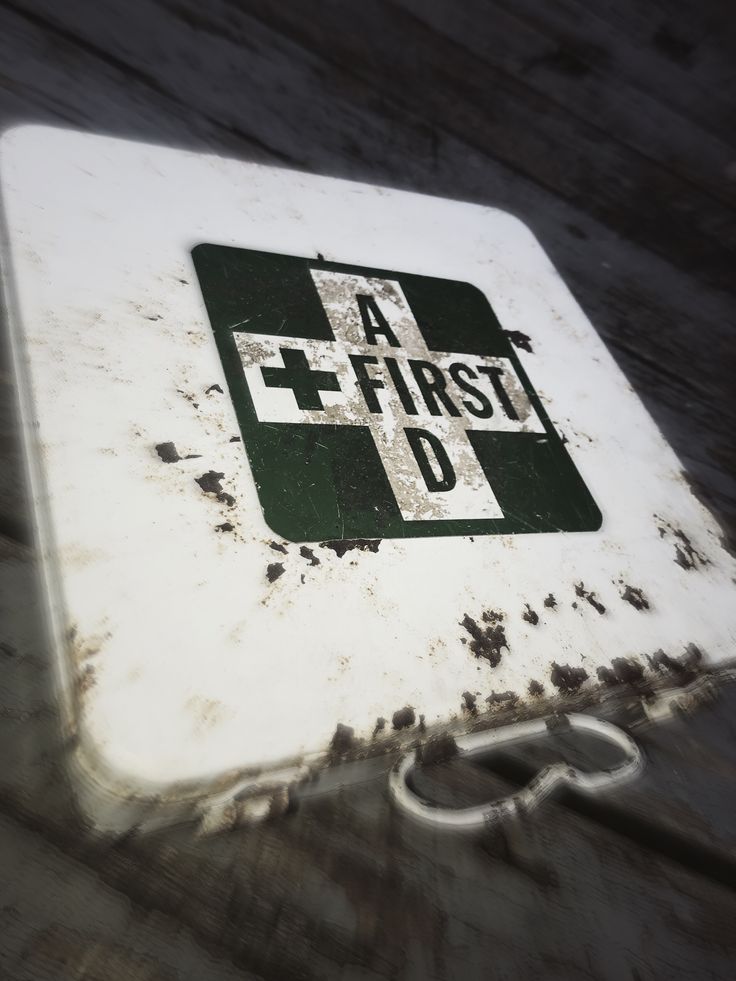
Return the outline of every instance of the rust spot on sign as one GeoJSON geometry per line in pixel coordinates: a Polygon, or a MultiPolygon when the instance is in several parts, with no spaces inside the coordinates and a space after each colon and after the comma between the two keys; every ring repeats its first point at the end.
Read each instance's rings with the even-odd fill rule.
{"type": "Polygon", "coordinates": [[[163,462],[170,463],[175,463],[184,460],[201,458],[201,454],[188,454],[183,457],[179,454],[174,443],[169,441],[156,444],[155,449],[159,457],[163,462]]]}
{"type": "Polygon", "coordinates": [[[537,613],[532,609],[528,603],[524,605],[526,606],[525,610],[522,614],[522,619],[534,626],[538,625],[539,621],[539,617],[537,613]]]}
{"type": "Polygon", "coordinates": [[[596,599],[596,593],[585,589],[582,581],[580,583],[575,585],[575,592],[578,597],[583,598],[601,615],[605,614],[606,610],[605,606],[596,599]]]}
{"type": "Polygon", "coordinates": [[[560,665],[553,661],[550,677],[551,682],[560,692],[569,693],[577,691],[589,677],[584,668],[567,665],[560,665]]]}
{"type": "MultiPolygon", "coordinates": [[[[481,626],[466,613],[461,624],[470,635],[472,639],[470,645],[471,652],[478,658],[482,657],[488,660],[491,667],[496,667],[501,658],[501,648],[509,649],[504,629],[500,623],[495,623],[485,627],[481,626]]],[[[486,613],[482,618],[486,620],[486,613]]]]}
{"type": "Polygon", "coordinates": [[[200,487],[203,493],[214,496],[220,502],[232,507],[235,503],[235,498],[231,495],[223,490],[221,482],[225,475],[223,473],[210,470],[194,480],[200,487]]]}
{"type": "Polygon", "coordinates": [[[284,574],[285,570],[283,563],[272,563],[267,566],[266,575],[269,582],[273,583],[284,574]]]}
{"type": "Polygon", "coordinates": [[[392,726],[394,730],[400,730],[414,725],[416,717],[412,706],[407,706],[393,713],[392,720],[392,726]]]}
{"type": "Polygon", "coordinates": [[[381,541],[381,539],[356,539],[352,540],[339,540],[322,542],[320,547],[331,549],[340,558],[344,556],[347,552],[352,550],[369,551],[374,553],[378,552],[381,541]]]}
{"type": "Polygon", "coordinates": [[[331,750],[338,755],[343,755],[353,748],[355,741],[354,728],[338,722],[330,744],[331,750]]]}
{"type": "Polygon", "coordinates": [[[622,595],[622,599],[630,604],[636,609],[640,611],[649,609],[649,602],[645,597],[641,589],[627,585],[625,585],[622,595]]]}
{"type": "Polygon", "coordinates": [[[462,706],[465,711],[469,712],[473,716],[477,715],[477,708],[476,703],[477,699],[475,695],[468,691],[464,691],[462,695],[463,702],[462,706]]]}
{"type": "Polygon", "coordinates": [[[300,556],[301,556],[309,561],[311,566],[316,566],[320,565],[320,560],[315,555],[312,549],[306,546],[301,546],[299,552],[300,556]]]}
{"type": "Polygon", "coordinates": [[[597,676],[600,682],[607,685],[638,685],[643,681],[644,675],[643,667],[635,659],[627,657],[618,657],[612,659],[610,668],[602,666],[597,669],[597,676]]]}

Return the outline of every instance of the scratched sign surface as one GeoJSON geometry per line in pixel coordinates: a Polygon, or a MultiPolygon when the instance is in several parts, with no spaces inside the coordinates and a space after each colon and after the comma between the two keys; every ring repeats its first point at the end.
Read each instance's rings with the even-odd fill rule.
{"type": "Polygon", "coordinates": [[[597,530],[602,517],[524,372],[486,297],[471,284],[212,245],[199,245],[193,257],[267,523],[275,532],[292,541],[330,539],[597,530]]]}

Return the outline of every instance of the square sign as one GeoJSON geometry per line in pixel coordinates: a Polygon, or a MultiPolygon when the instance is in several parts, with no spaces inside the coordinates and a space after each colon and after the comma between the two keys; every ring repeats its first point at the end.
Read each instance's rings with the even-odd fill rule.
{"type": "Polygon", "coordinates": [[[238,811],[245,800],[338,761],[383,758],[438,734],[499,725],[499,706],[543,716],[570,695],[593,704],[616,683],[636,692],[687,677],[692,662],[716,666],[734,657],[736,562],[721,545],[719,526],[691,493],[678,461],[528,226],[503,210],[175,149],[41,127],[23,127],[3,134],[0,145],[3,239],[2,271],[45,592],[51,669],[80,804],[95,824],[120,830],[190,816],[193,807],[238,811]]]}
{"type": "Polygon", "coordinates": [[[194,262],[267,523],[276,534],[293,541],[598,530],[602,517],[535,392],[484,293],[468,283],[205,244],[193,249],[194,262]]]}

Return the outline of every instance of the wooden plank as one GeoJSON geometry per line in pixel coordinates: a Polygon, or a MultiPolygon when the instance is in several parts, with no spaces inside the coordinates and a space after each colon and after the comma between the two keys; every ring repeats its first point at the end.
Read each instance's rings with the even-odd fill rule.
{"type": "Polygon", "coordinates": [[[599,54],[611,65],[611,84],[623,82],[651,96],[681,114],[687,124],[705,128],[732,144],[734,105],[733,51],[736,44],[732,14],[729,5],[716,0],[696,5],[687,1],[641,4],[633,0],[618,4],[601,0],[592,4],[579,0],[561,0],[554,4],[542,4],[530,0],[494,0],[506,10],[564,45],[570,41],[599,54]]]}
{"type": "MultiPolygon", "coordinates": [[[[333,128],[325,117],[326,93],[316,98],[314,75],[305,87],[297,81],[298,59],[294,50],[284,50],[276,79],[272,61],[259,52],[289,48],[262,28],[261,20],[318,57],[333,77],[329,106],[335,114],[352,117],[338,138],[355,129],[353,103],[375,104],[378,92],[386,105],[402,106],[436,129],[444,130],[478,150],[496,158],[574,204],[585,198],[589,211],[605,223],[722,288],[733,289],[733,252],[736,247],[736,219],[732,211],[676,174],[611,139],[603,127],[571,116],[543,93],[479,60],[472,52],[441,39],[422,22],[376,0],[358,5],[351,14],[351,31],[341,30],[341,5],[335,0],[325,5],[319,22],[302,6],[275,5],[209,6],[206,16],[179,0],[174,8],[150,2],[135,6],[139,17],[146,19],[147,31],[137,31],[118,6],[97,5],[91,10],[70,4],[61,8],[47,0],[37,0],[30,6],[35,15],[88,43],[91,38],[115,59],[122,59],[165,91],[175,84],[194,110],[230,123],[233,104],[223,97],[234,69],[248,88],[258,81],[262,98],[250,107],[249,127],[268,147],[282,146],[289,129],[288,109],[298,113],[302,124],[308,121],[322,149],[335,146],[333,128]],[[205,56],[210,70],[210,85],[190,84],[186,74],[174,82],[167,65],[171,46],[185,59],[205,56]],[[287,85],[293,96],[281,106],[280,93],[287,85]],[[241,43],[250,46],[247,60],[238,55],[241,43]]],[[[362,121],[370,140],[371,116],[362,121]]]]}
{"type": "MultiPolygon", "coordinates": [[[[734,950],[728,924],[736,911],[734,894],[550,803],[539,818],[498,836],[460,837],[437,834],[401,818],[389,807],[382,779],[306,802],[294,816],[216,839],[198,840],[184,827],[115,843],[87,835],[56,800],[55,813],[27,815],[4,793],[2,826],[15,860],[6,862],[11,946],[8,977],[43,977],[39,970],[62,956],[79,964],[82,947],[131,971],[148,969],[174,923],[174,940],[165,962],[181,964],[187,950],[200,950],[194,970],[209,956],[209,976],[227,978],[229,966],[279,979],[342,977],[445,978],[481,977],[491,961],[498,977],[618,978],[653,969],[670,977],[728,977],[734,950]],[[114,933],[123,896],[149,928],[114,933]],[[85,924],[92,903],[96,913],[91,927],[85,924]],[[19,853],[18,838],[28,842],[19,853]]],[[[469,777],[462,772],[445,784],[457,801],[469,777]]],[[[488,780],[476,793],[499,791],[498,781],[488,780]]]]}
{"type": "MultiPolygon", "coordinates": [[[[736,803],[736,748],[733,715],[736,704],[736,684],[725,679],[711,689],[692,710],[652,724],[638,724],[629,730],[644,754],[644,771],[639,779],[593,798],[568,793],[557,796],[572,813],[582,815],[631,839],[683,866],[736,889],[736,834],[730,816],[736,803]]],[[[597,740],[585,739],[574,731],[563,732],[522,744],[478,761],[485,771],[513,780],[520,787],[545,766],[563,760],[586,770],[604,769],[620,760],[620,753],[597,740]]],[[[618,693],[619,712],[609,704],[594,711],[623,725],[641,694],[624,686],[618,693]]],[[[477,780],[472,774],[467,782],[470,788],[477,780]]],[[[644,717],[640,709],[634,715],[644,717]]]]}
{"type": "MultiPolygon", "coordinates": [[[[351,31],[341,30],[341,5],[335,0],[327,8],[324,20],[317,21],[302,7],[253,3],[242,7],[324,59],[343,74],[352,74],[382,93],[388,102],[409,109],[435,128],[445,131],[504,163],[574,204],[586,199],[588,210],[609,226],[656,251],[662,251],[673,262],[728,290],[733,287],[729,257],[734,241],[734,212],[646,156],[615,141],[600,123],[573,117],[543,91],[537,91],[520,78],[478,58],[468,47],[443,42],[424,22],[378,0],[361,4],[351,13],[351,31]]],[[[253,31],[247,20],[230,18],[231,31],[253,31]]],[[[187,8],[182,0],[175,7],[181,16],[187,8]]]]}
{"type": "Polygon", "coordinates": [[[41,20],[22,8],[5,4],[0,6],[4,51],[2,95],[2,116],[4,126],[26,122],[41,122],[69,125],[102,133],[132,134],[138,139],[204,147],[217,147],[221,152],[237,148],[251,159],[257,160],[278,158],[278,150],[259,146],[258,140],[195,111],[177,95],[175,86],[164,92],[143,72],[137,72],[123,60],[63,32],[46,30],[41,20]]]}
{"type": "Polygon", "coordinates": [[[0,816],[0,938],[0,971],[6,980],[58,981],[63,978],[83,978],[87,981],[185,981],[214,977],[228,979],[249,977],[222,958],[215,958],[200,947],[175,918],[134,909],[125,895],[102,883],[94,869],[69,857],[66,853],[12,819],[0,816]]]}
{"type": "MultiPolygon", "coordinates": [[[[709,270],[693,275],[680,239],[670,241],[669,200],[627,202],[614,220],[608,213],[621,198],[622,177],[601,190],[573,166],[562,176],[516,135],[539,124],[552,152],[584,146],[602,175],[612,160],[640,180],[632,150],[654,161],[653,180],[668,168],[682,183],[665,185],[679,195],[697,184],[699,219],[691,250],[720,229],[705,198],[730,200],[731,188],[718,179],[732,139],[723,55],[730,44],[716,5],[706,0],[703,19],[710,34],[689,55],[662,34],[657,48],[651,37],[666,22],[676,42],[684,3],[642,9],[631,0],[595,7],[566,0],[552,6],[529,0],[488,7],[504,24],[504,58],[489,31],[475,30],[468,5],[330,6],[319,12],[269,7],[216,4],[10,5],[0,7],[4,55],[0,85],[0,116],[72,123],[85,129],[271,161],[505,207],[529,222],[655,416],[722,512],[736,514],[731,296],[703,285],[709,270]],[[561,68],[571,44],[573,57],[594,65],[581,87],[561,68]],[[615,126],[619,149],[608,157],[593,145],[595,133],[615,126]],[[503,110],[489,137],[467,139],[459,124],[483,131],[489,110],[503,110]],[[509,86],[516,59],[551,55],[509,86]],[[428,22],[426,33],[402,26],[406,9],[428,22]],[[500,77],[503,101],[482,92],[500,77]],[[657,217],[638,230],[640,209],[657,217]],[[596,63],[596,44],[609,56],[596,63]]],[[[0,973],[11,979],[83,977],[162,978],[241,977],[246,970],[277,978],[470,978],[478,976],[566,978],[731,977],[734,891],[591,815],[553,804],[531,825],[493,839],[447,839],[404,822],[389,806],[383,778],[308,801],[284,820],[203,841],[188,826],[117,841],[95,836],[81,823],[66,782],[31,551],[10,536],[0,539],[0,743],[0,973]]],[[[722,803],[734,769],[727,706],[648,734],[648,782],[629,790],[626,813],[653,821],[670,820],[733,854],[733,836],[722,803]]],[[[0,423],[3,466],[0,512],[25,520],[13,422],[0,423]]],[[[433,776],[454,798],[499,789],[498,777],[451,769],[433,776]]],[[[0,406],[9,407],[14,383],[9,368],[0,378],[0,406]]]]}
{"type": "MultiPolygon", "coordinates": [[[[734,361],[729,342],[733,305],[726,297],[698,287],[690,277],[676,274],[667,264],[611,232],[580,209],[572,207],[460,141],[442,134],[432,140],[430,131],[411,116],[394,109],[390,126],[381,114],[381,105],[350,107],[332,100],[319,62],[288,44],[280,58],[288,59],[290,84],[304,96],[290,108],[274,152],[309,168],[501,205],[523,216],[532,225],[563,275],[645,398],[658,421],[726,521],[736,510],[736,492],[730,435],[734,419],[726,360],[734,361]],[[330,107],[319,112],[301,112],[305,102],[330,107]],[[386,130],[398,126],[401,135],[386,139],[386,130]],[[360,133],[360,144],[346,137],[345,133],[360,133]],[[713,458],[727,461],[714,470],[713,458]]],[[[214,121],[206,112],[189,109],[184,84],[154,87],[143,71],[126,74],[125,62],[70,37],[54,36],[55,58],[45,58],[49,40],[40,25],[6,10],[2,13],[9,52],[4,68],[17,90],[32,81],[45,93],[64,92],[78,124],[98,130],[133,133],[140,138],[157,138],[264,159],[267,123],[277,112],[277,104],[252,112],[255,95],[230,106],[227,123],[214,121]],[[249,127],[254,124],[262,128],[252,138],[249,127]]],[[[222,65],[224,91],[258,92],[271,85],[271,74],[256,83],[258,63],[243,77],[237,46],[211,48],[187,25],[182,25],[189,44],[181,54],[193,62],[196,52],[222,65]]],[[[39,107],[42,119],[55,110],[53,101],[39,107]]],[[[180,73],[189,88],[198,76],[180,73]]],[[[221,93],[213,89],[212,104],[222,101],[221,93]]],[[[23,520],[15,506],[13,522],[23,520]]]]}
{"type": "Polygon", "coordinates": [[[715,136],[696,119],[690,120],[671,107],[670,100],[659,99],[627,77],[626,65],[632,48],[628,39],[625,49],[616,34],[605,47],[588,40],[587,33],[554,30],[552,19],[549,25],[526,19],[515,4],[506,9],[501,2],[490,5],[484,0],[469,0],[461,5],[449,4],[444,0],[395,0],[398,4],[439,34],[470,50],[491,68],[516,77],[538,93],[542,93],[572,115],[604,129],[609,140],[624,144],[732,206],[736,200],[736,183],[726,175],[735,153],[729,131],[715,136]]]}
{"type": "MultiPolygon", "coordinates": [[[[0,864],[5,871],[0,888],[0,965],[8,979],[57,978],[63,966],[87,970],[94,979],[110,964],[125,978],[232,977],[238,971],[282,979],[350,978],[455,979],[485,976],[491,962],[497,977],[597,978],[649,976],[729,978],[735,943],[728,925],[736,912],[736,892],[676,859],[550,800],[532,818],[495,835],[455,836],[424,829],[398,813],[388,799],[385,774],[303,801],[294,814],[212,838],[199,838],[192,824],[116,839],[94,833],[80,821],[64,769],[64,748],[58,737],[41,621],[34,615],[33,554],[28,550],[0,566],[0,620],[11,632],[12,650],[3,652],[4,687],[0,703],[0,864]]],[[[457,805],[506,793],[509,784],[468,764],[446,764],[421,773],[422,787],[457,805]]],[[[688,760],[672,742],[669,756],[682,776],[683,798],[695,767],[711,755],[707,744],[694,733],[702,758],[688,760]]],[[[649,754],[646,781],[657,775],[662,764],[649,754]]],[[[672,780],[672,762],[663,771],[665,792],[672,780]]]]}

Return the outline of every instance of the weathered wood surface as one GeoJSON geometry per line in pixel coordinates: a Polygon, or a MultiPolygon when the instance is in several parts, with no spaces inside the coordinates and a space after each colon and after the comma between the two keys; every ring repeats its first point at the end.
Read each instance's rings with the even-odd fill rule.
{"type": "MultiPolygon", "coordinates": [[[[0,111],[3,123],[41,121],[277,163],[505,207],[530,223],[726,529],[736,528],[734,269],[736,182],[735,19],[728,3],[503,0],[285,3],[172,0],[82,3],[0,2],[0,111]]],[[[0,377],[0,691],[0,976],[10,978],[355,978],[728,978],[733,976],[734,855],[732,691],[714,706],[642,736],[650,760],[645,780],[606,809],[587,811],[572,801],[555,803],[513,836],[450,840],[404,823],[389,807],[383,778],[347,788],[329,799],[311,799],[285,820],[211,840],[197,839],[189,826],[115,842],[93,836],[79,823],[60,761],[44,651],[12,405],[13,381],[5,360],[0,377]]],[[[449,765],[433,776],[456,795],[498,788],[498,775],[449,765]]]]}

